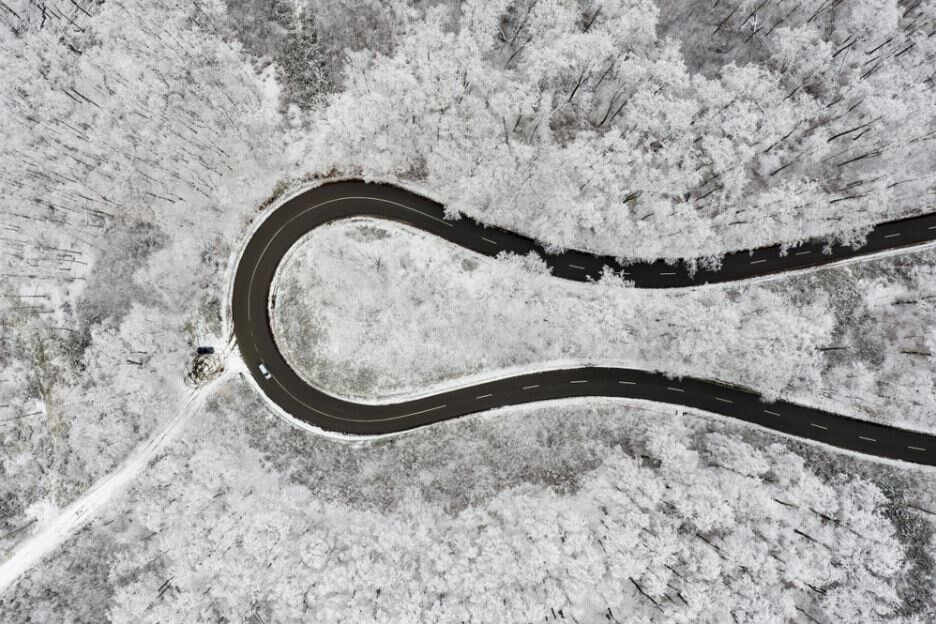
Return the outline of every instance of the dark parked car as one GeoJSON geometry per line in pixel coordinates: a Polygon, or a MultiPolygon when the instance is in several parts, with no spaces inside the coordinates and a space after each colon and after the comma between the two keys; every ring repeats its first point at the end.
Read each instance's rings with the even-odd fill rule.
{"type": "Polygon", "coordinates": [[[210,346],[202,346],[197,348],[197,355],[207,355],[214,354],[214,348],[210,346]]]}

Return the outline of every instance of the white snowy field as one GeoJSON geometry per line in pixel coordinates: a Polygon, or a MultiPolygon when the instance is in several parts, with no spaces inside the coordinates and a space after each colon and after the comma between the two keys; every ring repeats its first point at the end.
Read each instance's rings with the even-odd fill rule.
{"type": "Polygon", "coordinates": [[[936,252],[908,252],[907,257],[885,258],[765,282],[664,291],[628,288],[615,278],[588,285],[550,277],[541,261],[518,257],[487,258],[401,224],[373,218],[338,221],[311,232],[292,249],[277,274],[272,322],[277,341],[291,365],[310,382],[336,394],[367,400],[384,400],[437,391],[443,386],[524,370],[585,363],[622,366],[723,381],[759,390],[766,396],[789,398],[886,423],[936,432],[936,252]]]}
{"type": "Polygon", "coordinates": [[[218,621],[307,622],[311,621],[434,622],[598,621],[721,624],[733,616],[743,622],[787,622],[813,616],[820,621],[921,624],[934,617],[932,558],[936,551],[927,511],[935,500],[925,484],[931,473],[845,458],[808,446],[795,452],[774,437],[672,409],[620,401],[569,402],[503,410],[372,443],[350,444],[298,432],[266,412],[248,384],[232,379],[124,495],[50,560],[29,572],[1,601],[0,623],[25,624],[53,621],[136,623],[218,621]]]}

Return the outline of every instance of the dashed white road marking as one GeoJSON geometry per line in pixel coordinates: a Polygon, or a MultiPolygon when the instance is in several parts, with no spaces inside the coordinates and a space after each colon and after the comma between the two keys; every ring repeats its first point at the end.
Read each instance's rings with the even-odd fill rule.
{"type": "Polygon", "coordinates": [[[621,384],[628,385],[636,385],[636,382],[628,381],[620,381],[617,383],[621,384]]]}
{"type": "MultiPolygon", "coordinates": [[[[403,209],[420,214],[432,220],[442,224],[448,227],[456,227],[452,223],[416,208],[395,202],[378,198],[366,197],[368,199],[395,205],[403,209]]],[[[393,417],[392,419],[404,418],[421,414],[445,408],[447,405],[440,405],[434,407],[409,414],[393,417]]],[[[300,403],[318,413],[330,418],[339,418],[333,417],[313,408],[300,400],[296,399],[300,403]]],[[[886,240],[902,236],[900,232],[883,235],[886,240]]],[[[812,254],[813,250],[804,250],[793,254],[797,256],[812,254]]],[[[485,237],[480,237],[486,242],[499,247],[501,245],[495,241],[485,237]]],[[[914,451],[925,452],[925,448],[914,446],[908,446],[907,448],[914,451]]],[[[585,271],[586,267],[569,263],[570,268],[585,271]]],[[[671,272],[659,272],[659,276],[674,276],[678,273],[673,271],[671,272]]],[[[751,265],[762,263],[766,263],[767,259],[750,260],[751,265]]],[[[321,203],[320,205],[353,198],[349,197],[345,197],[321,203]]],[[[825,430],[829,429],[827,427],[810,422],[810,426],[825,430]]],[[[863,436],[858,436],[860,439],[871,442],[876,442],[876,439],[863,436]]],[[[475,399],[485,399],[495,395],[492,393],[478,396],[475,399]]],[[[669,390],[676,392],[685,392],[683,388],[668,387],[669,390]]],[[[733,403],[733,401],[719,397],[713,397],[717,400],[726,403],[733,403]]],[[[624,381],[619,381],[619,383],[627,385],[637,385],[636,382],[624,381]]],[[[269,242],[260,255],[261,260],[270,246],[269,242]]],[[[533,389],[539,387],[539,385],[533,385],[529,386],[525,386],[523,390],[533,389]]],[[[569,383],[588,383],[588,380],[574,380],[569,383]]],[[[763,409],[764,413],[780,416],[778,413],[763,409]]],[[[271,239],[276,237],[287,226],[283,226],[271,239]]],[[[79,516],[84,513],[84,509],[79,509],[75,514],[79,516]]],[[[249,322],[251,314],[251,309],[248,305],[247,312],[249,322]]],[[[929,230],[936,230],[936,225],[926,227],[929,230]]],[[[252,288],[254,276],[252,274],[250,282],[250,287],[252,288]]],[[[259,260],[254,269],[254,275],[260,263],[259,260]]],[[[316,206],[304,209],[303,213],[316,207],[316,206]]],[[[391,419],[372,419],[376,421],[391,419]]],[[[293,218],[289,221],[291,222],[295,220],[298,216],[293,218]]],[[[279,385],[278,379],[272,379],[279,385]]],[[[628,275],[627,271],[622,274],[628,275]]],[[[293,396],[288,390],[286,392],[293,396]]],[[[346,419],[352,421],[355,419],[346,419]]],[[[249,295],[250,289],[247,290],[249,295]]],[[[253,334],[251,327],[251,335],[253,334]]],[[[254,347],[256,350],[256,343],[254,347]]]]}

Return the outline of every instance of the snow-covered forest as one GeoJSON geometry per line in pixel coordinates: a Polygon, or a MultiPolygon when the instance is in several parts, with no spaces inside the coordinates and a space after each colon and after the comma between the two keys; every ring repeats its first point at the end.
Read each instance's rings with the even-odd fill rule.
{"type": "Polygon", "coordinates": [[[53,612],[79,621],[156,622],[220,621],[647,622],[796,622],[809,621],[924,623],[934,616],[931,572],[932,530],[925,508],[933,502],[922,473],[847,461],[821,478],[814,467],[832,459],[815,449],[803,454],[756,435],[746,442],[737,429],[672,410],[598,402],[512,409],[444,424],[419,435],[354,446],[296,434],[287,424],[269,415],[247,385],[234,381],[161,459],[90,530],[81,533],[44,567],[28,575],[5,604],[8,622],[42,622],[53,612]],[[902,486],[886,494],[873,478],[902,486]]]}
{"type": "Polygon", "coordinates": [[[223,18],[223,6],[136,2],[53,4],[7,2],[0,9],[0,62],[2,66],[0,144],[3,321],[0,426],[3,477],[0,483],[0,558],[18,540],[112,468],[173,413],[186,391],[181,379],[190,359],[189,350],[198,340],[221,337],[220,313],[230,252],[247,219],[289,166],[288,125],[282,122],[278,87],[271,70],[258,74],[237,45],[205,31],[208,25],[223,18]]]}
{"type": "Polygon", "coordinates": [[[376,219],[342,221],[313,231],[297,245],[283,263],[274,289],[273,326],[281,349],[292,366],[315,385],[341,395],[365,400],[398,398],[476,379],[555,366],[612,365],[711,379],[752,388],[772,399],[781,397],[888,424],[936,432],[936,253],[927,250],[744,284],[661,291],[630,288],[614,275],[594,284],[578,284],[552,278],[540,259],[507,256],[491,260],[407,227],[376,219]]]}
{"type": "Polygon", "coordinates": [[[492,376],[514,368],[526,370],[562,365],[604,364],[731,381],[762,390],[773,397],[795,382],[818,384],[822,346],[830,340],[835,323],[823,298],[790,306],[788,298],[763,285],[746,288],[742,297],[737,288],[709,288],[669,291],[637,290],[612,275],[597,284],[578,284],[552,278],[540,258],[507,255],[497,259],[487,258],[408,227],[372,218],[343,221],[312,231],[283,262],[274,290],[273,330],[290,364],[316,385],[337,393],[364,398],[429,392],[434,382],[460,382],[470,376],[492,376]]]}
{"type": "MultiPolygon", "coordinates": [[[[66,508],[172,422],[192,390],[183,383],[196,345],[213,344],[232,369],[212,395],[216,402],[183,424],[181,440],[166,447],[93,523],[0,597],[1,622],[408,621],[885,622],[933,622],[932,474],[867,462],[700,417],[625,403],[572,404],[507,411],[420,431],[391,442],[351,445],[298,432],[274,418],[237,378],[225,302],[232,270],[247,231],[278,197],[316,180],[345,175],[403,183],[466,215],[535,237],[552,249],[574,247],[634,258],[717,258],[727,251],[811,237],[855,241],[876,221],[933,210],[936,133],[936,3],[932,0],[743,0],[707,3],[672,0],[0,0],[0,566],[66,508]]],[[[302,325],[296,346],[323,348],[329,364],[348,365],[348,346],[358,347],[357,369],[306,371],[341,390],[386,392],[514,365],[573,359],[630,362],[730,381],[862,417],[934,430],[934,258],[932,250],[761,284],[668,295],[634,293],[618,284],[558,285],[520,258],[483,261],[388,230],[389,239],[310,251],[309,261],[338,263],[362,288],[353,300],[285,300],[302,325]],[[485,333],[421,344],[438,365],[405,379],[372,377],[388,356],[415,363],[385,328],[441,302],[451,306],[433,331],[457,328],[457,317],[502,322],[485,333]],[[590,313],[568,316],[573,302],[590,313]]],[[[325,294],[330,284],[305,271],[300,276],[325,294]]]]}
{"type": "Polygon", "coordinates": [[[634,257],[693,257],[835,233],[851,241],[866,224],[928,209],[933,200],[934,83],[932,30],[936,4],[874,0],[793,2],[744,0],[730,4],[640,0],[617,2],[513,2],[501,0],[434,7],[421,22],[408,24],[389,53],[362,50],[348,57],[344,87],[318,119],[324,128],[317,148],[336,168],[381,177],[405,175],[416,179],[453,210],[527,233],[555,246],[583,248],[634,257]]]}

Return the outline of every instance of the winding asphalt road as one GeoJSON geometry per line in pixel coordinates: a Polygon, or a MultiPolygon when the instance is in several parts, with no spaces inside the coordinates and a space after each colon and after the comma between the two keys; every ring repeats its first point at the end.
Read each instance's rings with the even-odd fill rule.
{"type": "Polygon", "coordinates": [[[692,276],[682,265],[672,266],[661,262],[621,265],[616,259],[572,251],[552,256],[531,239],[503,230],[483,226],[469,219],[445,220],[442,205],[395,187],[357,182],[337,182],[315,188],[293,198],[269,214],[247,244],[237,268],[232,298],[235,337],[246,365],[264,393],[290,415],[325,430],[364,435],[397,432],[498,407],[554,399],[589,396],[643,399],[705,410],[803,438],[862,453],[927,465],[936,465],[936,437],[872,423],[788,402],[763,403],[757,392],[694,378],[669,379],[662,374],[630,369],[595,367],[545,371],[491,381],[396,404],[371,405],[342,400],[309,385],[287,364],[276,345],[271,328],[269,302],[273,276],[284,255],[306,232],[334,220],[360,216],[384,218],[407,224],[484,255],[493,256],[503,251],[525,254],[534,250],[544,258],[555,276],[580,282],[599,277],[605,266],[623,272],[641,288],[667,288],[731,281],[801,268],[936,239],[936,213],[878,225],[868,237],[867,245],[858,249],[833,245],[829,254],[823,253],[824,243],[810,242],[781,255],[779,245],[727,255],[718,271],[701,270],[692,276]],[[266,379],[258,367],[263,363],[272,375],[266,379]]]}

